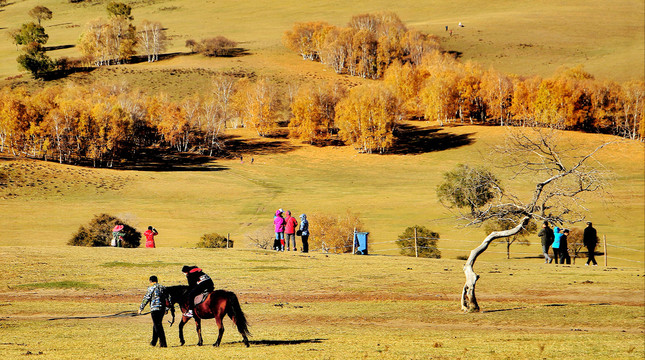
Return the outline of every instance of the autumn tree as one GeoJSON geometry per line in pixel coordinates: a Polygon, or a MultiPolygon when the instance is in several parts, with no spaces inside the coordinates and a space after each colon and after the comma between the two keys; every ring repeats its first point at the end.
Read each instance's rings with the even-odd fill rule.
{"type": "Polygon", "coordinates": [[[399,113],[395,108],[395,102],[390,91],[380,85],[362,85],[350,90],[348,96],[341,100],[336,107],[335,124],[339,129],[339,133],[342,139],[361,152],[371,153],[375,151],[382,153],[386,152],[394,143],[393,131],[396,124],[395,114],[399,113]]]}
{"type": "Polygon", "coordinates": [[[51,10],[44,6],[40,6],[40,5],[31,9],[28,13],[29,16],[37,20],[38,21],[38,25],[41,25],[41,21],[43,20],[47,20],[51,19],[53,14],[51,10]]]}
{"type": "Polygon", "coordinates": [[[137,33],[137,43],[140,48],[147,57],[147,61],[150,62],[158,61],[160,53],[166,50],[168,41],[165,30],[160,22],[152,22],[145,20],[141,23],[140,29],[137,33]]]}
{"type": "Polygon", "coordinates": [[[482,74],[479,92],[482,100],[486,105],[487,117],[494,119],[499,119],[499,123],[502,127],[507,123],[505,122],[510,116],[510,109],[512,101],[513,89],[513,82],[509,77],[491,68],[482,74]]]}
{"type": "Polygon", "coordinates": [[[318,141],[327,139],[331,134],[334,127],[335,109],[337,104],[344,96],[346,92],[345,88],[339,84],[328,84],[326,85],[307,85],[300,88],[291,105],[291,109],[293,116],[289,124],[290,135],[311,143],[318,141]]]}
{"type": "Polygon", "coordinates": [[[238,113],[244,122],[244,126],[249,127],[255,130],[259,136],[268,136],[276,126],[279,118],[280,103],[278,95],[278,90],[273,82],[266,78],[261,78],[254,83],[243,83],[244,87],[239,90],[236,96],[238,98],[236,101],[238,109],[238,113]]]}
{"type": "Polygon", "coordinates": [[[461,297],[461,308],[467,312],[480,311],[475,294],[475,285],[480,276],[472,270],[476,260],[488,247],[492,241],[514,235],[527,228],[529,221],[547,221],[560,224],[581,221],[584,217],[586,209],[579,204],[588,195],[603,190],[604,183],[602,173],[590,163],[594,161],[594,155],[608,143],[605,143],[585,152],[579,150],[575,147],[568,146],[555,130],[545,130],[535,129],[525,131],[518,130],[510,133],[505,144],[494,149],[494,153],[500,156],[498,162],[503,168],[515,172],[509,178],[513,179],[523,176],[529,176],[535,180],[535,186],[531,193],[516,194],[505,191],[497,178],[484,171],[468,175],[455,171],[450,174],[438,188],[437,195],[448,206],[459,211],[459,218],[466,221],[467,225],[475,225],[496,219],[507,219],[515,222],[513,227],[507,230],[492,231],[477,248],[473,249],[464,267],[466,280],[461,297]],[[474,185],[461,184],[465,176],[470,177],[467,181],[474,185]]]}
{"type": "Polygon", "coordinates": [[[319,213],[308,215],[308,219],[310,223],[310,231],[312,235],[309,240],[310,248],[320,248],[323,252],[340,253],[351,253],[352,249],[354,231],[362,232],[367,231],[359,214],[349,211],[349,210],[339,215],[334,215],[319,213]]]}

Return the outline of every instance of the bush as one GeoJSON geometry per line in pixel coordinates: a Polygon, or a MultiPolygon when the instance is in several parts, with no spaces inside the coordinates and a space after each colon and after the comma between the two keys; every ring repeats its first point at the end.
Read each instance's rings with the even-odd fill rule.
{"type": "Polygon", "coordinates": [[[246,234],[247,239],[255,246],[262,249],[271,249],[274,243],[275,235],[273,225],[268,225],[270,226],[260,229],[259,229],[252,233],[246,234]]]}
{"type": "MultiPolygon", "coordinates": [[[[205,234],[201,237],[199,242],[197,244],[198,248],[227,248],[227,238],[216,233],[208,233],[210,234],[205,234]]],[[[229,240],[228,244],[229,247],[233,247],[233,241],[229,240]]]]}
{"type": "Polygon", "coordinates": [[[87,226],[81,225],[77,231],[68,242],[68,245],[77,246],[88,246],[92,247],[105,246],[110,246],[112,238],[112,229],[118,224],[124,225],[123,247],[130,248],[134,248],[139,247],[141,238],[141,233],[134,228],[118,218],[108,214],[101,214],[94,217],[87,226]]]}
{"type": "Polygon", "coordinates": [[[344,215],[337,216],[324,214],[314,214],[308,217],[311,236],[309,240],[309,244],[311,249],[321,248],[325,251],[335,253],[351,253],[352,250],[354,229],[359,232],[366,231],[362,222],[358,214],[347,211],[344,215]]]}
{"type": "Polygon", "coordinates": [[[238,43],[222,36],[217,36],[217,37],[205,39],[201,40],[198,44],[195,40],[190,39],[186,41],[185,46],[191,49],[191,52],[197,52],[201,53],[206,56],[233,56],[235,49],[238,43]]]}
{"type": "Polygon", "coordinates": [[[401,234],[396,242],[400,248],[400,254],[407,256],[416,256],[415,248],[414,229],[417,228],[417,240],[418,256],[426,258],[441,258],[441,253],[437,246],[437,242],[440,236],[439,233],[430,230],[423,226],[414,225],[416,226],[406,228],[404,232],[401,234]]]}

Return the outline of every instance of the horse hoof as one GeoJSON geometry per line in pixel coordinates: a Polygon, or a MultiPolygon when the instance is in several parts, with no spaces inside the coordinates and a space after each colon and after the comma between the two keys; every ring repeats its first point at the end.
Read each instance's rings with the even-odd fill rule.
{"type": "Polygon", "coordinates": [[[214,343],[213,345],[214,347],[218,347],[221,345],[218,343],[214,343]]]}
{"type": "Polygon", "coordinates": [[[181,341],[180,344],[180,346],[183,346],[185,343],[185,341],[181,341]]]}

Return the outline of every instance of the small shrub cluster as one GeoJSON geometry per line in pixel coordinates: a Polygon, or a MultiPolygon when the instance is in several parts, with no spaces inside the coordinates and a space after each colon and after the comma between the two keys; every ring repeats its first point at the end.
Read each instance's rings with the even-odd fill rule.
{"type": "Polygon", "coordinates": [[[213,57],[217,56],[221,57],[226,56],[233,56],[238,43],[223,36],[216,36],[218,37],[204,39],[199,42],[192,39],[187,40],[185,44],[193,52],[200,53],[204,55],[213,57]]]}
{"type": "MultiPolygon", "coordinates": [[[[227,248],[227,238],[223,236],[216,233],[209,233],[203,235],[197,245],[198,248],[227,248]]],[[[228,247],[233,247],[233,241],[228,239],[228,247]]]]}
{"type": "Polygon", "coordinates": [[[433,231],[423,226],[414,225],[416,226],[406,228],[404,232],[401,234],[396,242],[400,249],[400,254],[406,256],[416,256],[417,252],[419,257],[430,258],[441,258],[441,253],[437,246],[437,242],[440,237],[439,233],[433,231]],[[417,251],[415,251],[415,227],[416,229],[416,245],[417,251]]]}
{"type": "Polygon", "coordinates": [[[104,213],[94,217],[87,226],[81,225],[77,231],[68,242],[68,245],[77,246],[87,246],[91,247],[110,246],[112,238],[112,229],[118,224],[124,225],[123,234],[123,247],[130,248],[134,248],[139,247],[141,239],[141,233],[117,217],[104,213]]]}
{"type": "Polygon", "coordinates": [[[351,253],[352,250],[354,230],[361,232],[366,232],[364,225],[358,214],[348,211],[344,214],[339,215],[317,214],[313,214],[308,217],[310,225],[311,238],[309,240],[310,248],[314,249],[320,248],[327,252],[338,253],[351,253]]]}

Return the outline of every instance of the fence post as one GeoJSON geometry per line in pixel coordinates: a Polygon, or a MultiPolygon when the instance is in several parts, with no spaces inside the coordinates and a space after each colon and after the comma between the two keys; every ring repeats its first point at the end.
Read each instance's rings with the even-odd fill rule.
{"type": "Polygon", "coordinates": [[[231,233],[227,233],[227,241],[226,246],[227,250],[229,248],[230,234],[231,233]]]}
{"type": "Polygon", "coordinates": [[[415,248],[415,257],[419,258],[418,257],[418,250],[417,233],[417,229],[415,225],[414,232],[415,248]]]}
{"type": "Polygon", "coordinates": [[[606,268],[608,265],[607,247],[606,239],[606,235],[603,235],[604,251],[604,262],[606,268]]]}
{"type": "Polygon", "coordinates": [[[355,250],[356,234],[356,228],[354,228],[354,231],[352,239],[352,254],[355,254],[355,250]]]}

